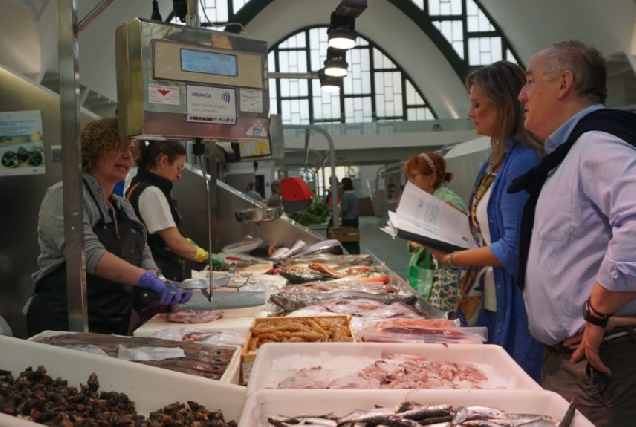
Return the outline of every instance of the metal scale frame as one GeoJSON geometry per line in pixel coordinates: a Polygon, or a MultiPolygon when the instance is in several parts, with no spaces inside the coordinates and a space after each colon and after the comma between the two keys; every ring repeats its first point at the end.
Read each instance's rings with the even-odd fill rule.
{"type": "MultiPolygon", "coordinates": [[[[204,177],[207,204],[208,248],[212,250],[212,204],[210,194],[211,185],[216,191],[216,173],[211,173],[211,183],[206,169],[204,141],[235,143],[242,159],[271,156],[271,145],[269,141],[269,99],[267,69],[267,42],[234,34],[188,26],[161,23],[137,18],[118,27],[115,32],[115,45],[120,135],[143,140],[195,140],[193,152],[204,177]]],[[[213,278],[210,272],[208,300],[213,300],[213,278]]],[[[213,271],[211,257],[208,270],[213,271]]]]}

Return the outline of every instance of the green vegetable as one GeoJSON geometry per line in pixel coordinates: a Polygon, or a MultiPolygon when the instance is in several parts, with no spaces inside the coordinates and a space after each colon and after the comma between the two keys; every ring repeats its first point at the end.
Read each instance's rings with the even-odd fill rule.
{"type": "Polygon", "coordinates": [[[314,197],[310,208],[302,212],[289,214],[291,219],[300,224],[306,226],[314,224],[321,224],[327,221],[331,214],[329,206],[318,197],[314,197]]]}

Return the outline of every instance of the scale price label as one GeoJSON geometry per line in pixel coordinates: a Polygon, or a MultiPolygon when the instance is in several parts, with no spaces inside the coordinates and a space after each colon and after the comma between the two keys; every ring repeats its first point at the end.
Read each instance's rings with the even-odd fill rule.
{"type": "Polygon", "coordinates": [[[187,122],[211,123],[229,125],[235,125],[237,119],[236,96],[236,90],[232,88],[186,85],[187,103],[187,122]]]}

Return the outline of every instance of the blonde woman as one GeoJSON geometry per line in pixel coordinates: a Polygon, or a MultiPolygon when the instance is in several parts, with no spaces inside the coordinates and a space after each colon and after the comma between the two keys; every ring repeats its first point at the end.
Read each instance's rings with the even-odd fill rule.
{"type": "Polygon", "coordinates": [[[462,299],[459,312],[460,317],[466,324],[487,326],[489,331],[489,342],[502,346],[529,375],[539,382],[543,356],[543,346],[530,335],[522,291],[515,285],[514,277],[517,271],[519,251],[519,230],[523,209],[528,197],[526,192],[511,194],[506,191],[513,180],[538,164],[543,145],[541,140],[524,128],[524,110],[517,97],[525,82],[525,73],[518,65],[505,61],[500,61],[470,73],[466,80],[466,86],[470,91],[470,109],[468,115],[475,123],[477,134],[491,137],[492,153],[479,172],[468,208],[470,224],[476,243],[481,247],[449,254],[431,248],[432,253],[444,263],[452,267],[469,268],[462,281],[462,299]]]}

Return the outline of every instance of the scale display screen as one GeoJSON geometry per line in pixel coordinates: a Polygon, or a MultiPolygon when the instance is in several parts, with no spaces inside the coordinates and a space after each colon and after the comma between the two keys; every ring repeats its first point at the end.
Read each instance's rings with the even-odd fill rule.
{"type": "Polygon", "coordinates": [[[182,71],[236,77],[238,74],[238,64],[237,57],[233,55],[186,49],[181,49],[181,67],[182,71]]]}

